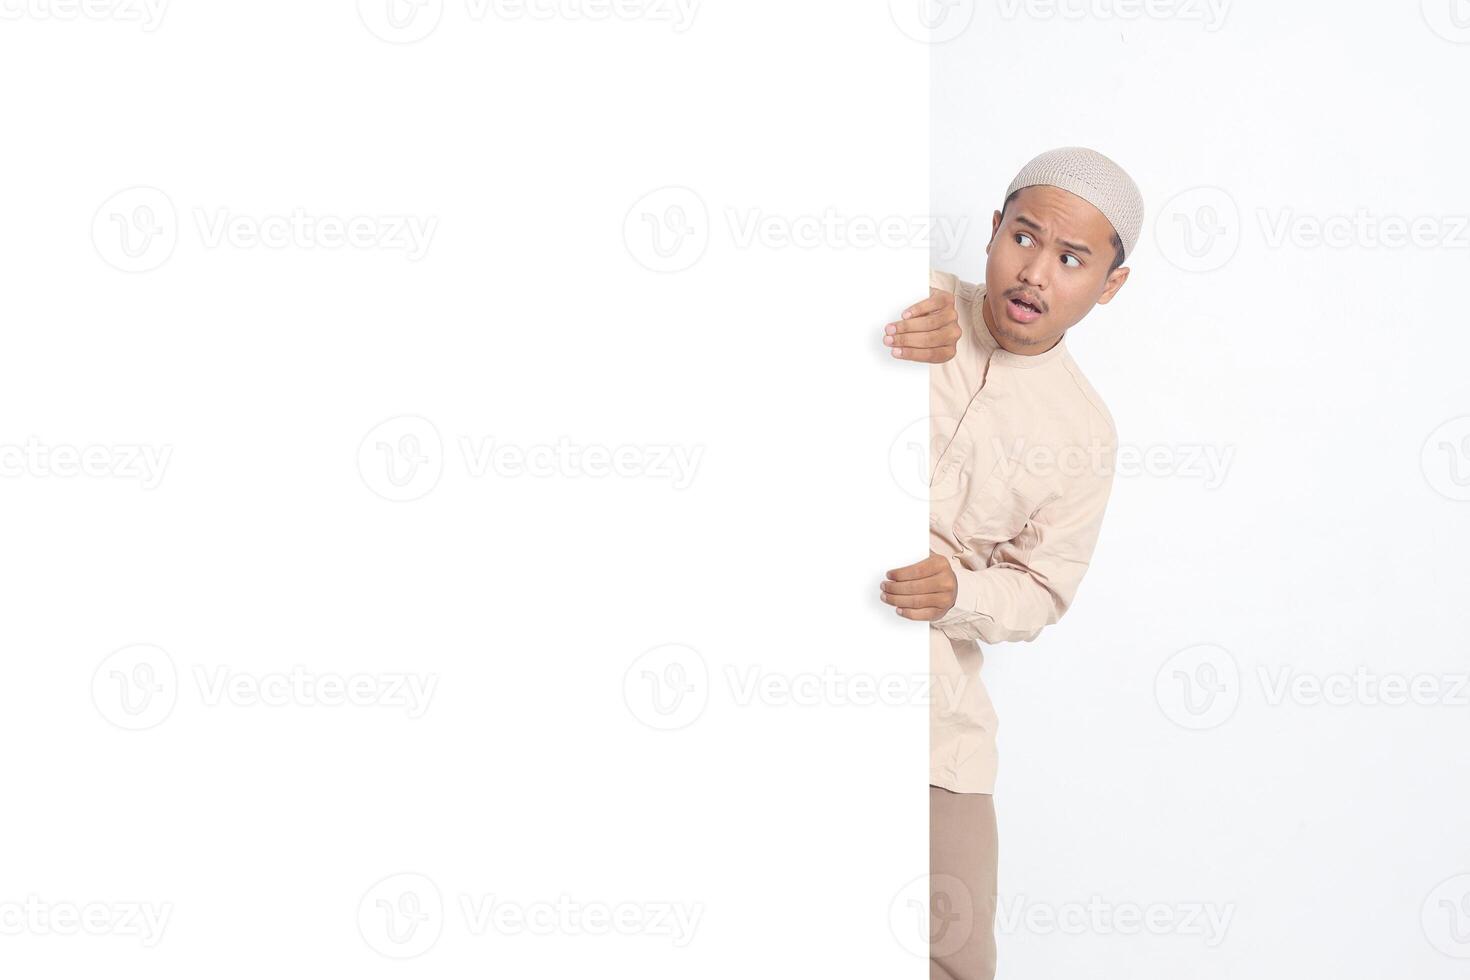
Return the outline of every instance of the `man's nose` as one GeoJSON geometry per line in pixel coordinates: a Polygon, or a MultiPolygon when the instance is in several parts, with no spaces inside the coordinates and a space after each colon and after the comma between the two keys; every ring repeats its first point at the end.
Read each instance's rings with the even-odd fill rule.
{"type": "Polygon", "coordinates": [[[1043,257],[1038,254],[1033,257],[1023,265],[1019,272],[1020,279],[1027,284],[1036,289],[1043,289],[1047,286],[1046,267],[1043,257]]]}

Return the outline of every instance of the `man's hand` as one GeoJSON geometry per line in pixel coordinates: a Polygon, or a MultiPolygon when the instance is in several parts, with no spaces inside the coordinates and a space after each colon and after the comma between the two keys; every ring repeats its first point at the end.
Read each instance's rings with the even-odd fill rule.
{"type": "Polygon", "coordinates": [[[884,341],[896,358],[940,364],[951,359],[956,355],[956,345],[961,333],[953,293],[931,287],[929,298],[905,310],[899,322],[886,324],[884,341]]]}
{"type": "Polygon", "coordinates": [[[957,580],[948,559],[931,552],[929,558],[910,566],[889,571],[885,580],[881,584],[882,600],[896,607],[896,614],[912,620],[932,621],[941,617],[953,607],[957,591],[957,580]]]}

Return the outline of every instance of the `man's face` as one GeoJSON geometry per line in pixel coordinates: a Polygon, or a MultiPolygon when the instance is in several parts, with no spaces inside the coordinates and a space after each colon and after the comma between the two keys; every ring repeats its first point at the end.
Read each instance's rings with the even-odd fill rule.
{"type": "Polygon", "coordinates": [[[1072,193],[1046,184],[1022,188],[1003,213],[994,213],[991,239],[987,249],[985,318],[993,336],[1003,348],[1019,354],[1039,354],[1051,348],[1070,327],[1082,319],[1096,303],[1108,303],[1127,278],[1130,269],[1125,267],[1109,272],[1116,255],[1111,224],[1096,207],[1072,193]]]}

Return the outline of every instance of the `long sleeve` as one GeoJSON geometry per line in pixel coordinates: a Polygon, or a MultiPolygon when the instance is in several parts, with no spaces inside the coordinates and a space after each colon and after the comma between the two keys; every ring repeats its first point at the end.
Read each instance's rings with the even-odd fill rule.
{"type": "Polygon", "coordinates": [[[952,638],[992,642],[1033,640],[1044,627],[1059,620],[1070,605],[1091,560],[1111,489],[1117,447],[1112,443],[1100,465],[1069,479],[1065,492],[1044,504],[1013,539],[997,545],[986,567],[970,568],[965,559],[975,562],[978,555],[969,551],[949,559],[959,583],[954,607],[930,625],[952,638]]]}

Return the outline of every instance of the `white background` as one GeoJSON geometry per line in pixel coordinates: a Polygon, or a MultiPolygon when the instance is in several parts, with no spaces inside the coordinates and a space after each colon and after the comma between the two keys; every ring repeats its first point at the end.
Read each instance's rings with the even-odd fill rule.
{"type": "Polygon", "coordinates": [[[6,177],[0,196],[0,265],[5,280],[0,503],[6,682],[0,688],[7,782],[0,817],[0,971],[7,976],[919,976],[927,851],[925,637],[876,599],[883,570],[924,557],[924,500],[909,434],[923,429],[927,373],[886,355],[880,326],[925,293],[926,241],[906,232],[875,247],[863,225],[921,226],[927,207],[927,47],[906,35],[886,5],[712,4],[622,4],[608,17],[579,6],[489,7],[429,2],[392,27],[384,3],[173,3],[158,23],[127,19],[143,8],[11,1],[0,26],[6,177]],[[364,677],[367,704],[324,704],[321,689],[274,686],[294,671],[318,684],[364,677]],[[537,452],[625,450],[618,474],[576,463],[537,452]],[[897,684],[897,696],[845,692],[832,679],[897,684]],[[394,216],[434,229],[411,255],[394,216]],[[408,675],[434,687],[415,707],[393,685],[408,675]],[[668,448],[698,462],[686,481],[661,457],[668,448]],[[135,905],[164,916],[161,935],[131,918],[135,905]],[[169,456],[159,472],[139,468],[138,448],[169,456]],[[357,216],[362,244],[343,244],[339,224],[357,216]]]}
{"type": "Polygon", "coordinates": [[[982,279],[990,218],[1017,169],[1050,146],[1088,145],[1118,160],[1142,188],[1148,213],[1129,282],[1110,305],[1097,308],[1068,335],[1073,354],[1110,407],[1134,470],[1117,481],[1094,564],[1068,617],[1031,644],[996,649],[986,660],[987,683],[1001,716],[1001,772],[996,794],[1001,844],[1000,977],[1462,978],[1470,968],[1470,755],[1464,604],[1470,536],[1470,340],[1462,295],[1470,249],[1462,97],[1470,71],[1470,9],[1439,1],[1374,8],[1325,3],[1228,4],[1217,21],[1203,4],[1052,4],[954,4],[933,59],[933,194],[938,214],[973,220],[962,250],[935,260],[967,281],[982,279]],[[1156,914],[1157,934],[1112,916],[1133,909],[1156,914]],[[1422,218],[1420,243],[1383,239],[1422,218]],[[1229,923],[1222,932],[1189,918],[1203,909],[1229,923]],[[1392,687],[1419,683],[1421,704],[1392,687]]]}

